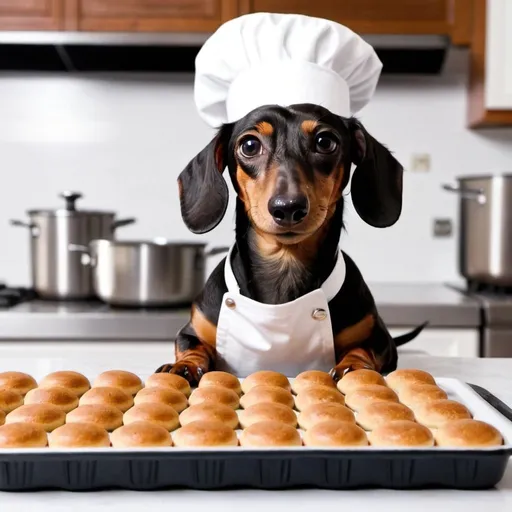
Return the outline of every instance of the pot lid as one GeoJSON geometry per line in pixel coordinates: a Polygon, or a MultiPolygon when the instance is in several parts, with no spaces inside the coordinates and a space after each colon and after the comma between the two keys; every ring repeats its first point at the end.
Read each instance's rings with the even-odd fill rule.
{"type": "Polygon", "coordinates": [[[76,205],[77,200],[83,197],[82,193],[69,191],[65,191],[59,194],[59,197],[65,200],[64,208],[52,209],[40,209],[27,211],[29,216],[38,215],[54,216],[65,217],[78,216],[101,215],[115,215],[115,212],[109,211],[81,210],[77,210],[76,205]]]}

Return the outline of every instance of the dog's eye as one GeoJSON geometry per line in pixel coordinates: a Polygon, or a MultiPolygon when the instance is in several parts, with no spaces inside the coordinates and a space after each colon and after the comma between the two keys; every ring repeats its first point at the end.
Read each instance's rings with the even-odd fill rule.
{"type": "Polygon", "coordinates": [[[322,132],[317,134],[315,140],[315,151],[319,153],[325,154],[329,154],[334,152],[337,148],[339,143],[336,137],[332,133],[328,132],[322,132]]]}
{"type": "Polygon", "coordinates": [[[239,146],[239,150],[241,154],[245,157],[250,158],[258,155],[261,153],[262,147],[261,142],[257,138],[253,136],[245,137],[241,142],[239,146]]]}

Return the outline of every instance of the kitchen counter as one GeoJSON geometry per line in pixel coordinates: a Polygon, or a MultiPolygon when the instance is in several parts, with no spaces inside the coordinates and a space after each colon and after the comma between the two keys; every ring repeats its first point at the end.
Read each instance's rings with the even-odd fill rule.
{"type": "MultiPolygon", "coordinates": [[[[189,309],[134,310],[114,309],[100,303],[62,303],[34,301],[0,311],[0,340],[165,340],[174,339],[177,332],[189,319],[189,309]]],[[[389,284],[370,284],[370,288],[374,296],[381,315],[389,327],[403,327],[416,326],[428,320],[430,327],[474,327],[480,324],[480,308],[477,302],[441,284],[389,284]]]]}
{"type": "MultiPolygon", "coordinates": [[[[457,512],[505,511],[512,510],[512,464],[509,463],[505,476],[496,489],[485,491],[429,490],[413,491],[373,490],[345,491],[304,490],[278,491],[239,490],[213,492],[180,490],[141,492],[119,491],[108,491],[84,493],[73,493],[56,491],[32,493],[0,493],[1,510],[7,512],[13,512],[24,509],[42,512],[55,512],[71,510],[75,512],[94,510],[95,512],[108,511],[138,512],[142,509],[171,508],[175,510],[205,509],[209,512],[228,512],[233,511],[254,512],[263,510],[305,512],[336,509],[387,512],[431,512],[435,510],[457,512]]],[[[504,401],[512,405],[512,389],[510,377],[512,373],[512,359],[471,359],[420,357],[403,355],[399,362],[399,367],[415,367],[424,369],[439,377],[454,377],[486,388],[504,401]]],[[[83,370],[94,371],[94,362],[88,361],[82,364],[83,370]]],[[[148,374],[143,361],[138,361],[140,374],[148,374]]],[[[116,362],[122,368],[123,360],[116,362]]],[[[6,363],[0,362],[2,370],[6,363]]],[[[19,361],[20,369],[23,362],[19,361]]]]}

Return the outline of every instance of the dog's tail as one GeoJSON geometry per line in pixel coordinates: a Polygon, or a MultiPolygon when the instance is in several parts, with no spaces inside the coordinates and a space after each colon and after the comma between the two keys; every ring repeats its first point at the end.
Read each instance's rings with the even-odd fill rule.
{"type": "Polygon", "coordinates": [[[396,347],[402,346],[403,345],[415,339],[428,324],[429,322],[427,321],[406,334],[394,338],[394,340],[396,347]]]}

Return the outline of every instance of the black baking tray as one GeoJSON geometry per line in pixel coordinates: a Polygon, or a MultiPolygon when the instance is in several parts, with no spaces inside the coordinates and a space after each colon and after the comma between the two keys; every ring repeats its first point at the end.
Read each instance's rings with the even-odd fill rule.
{"type": "MultiPolygon", "coordinates": [[[[319,488],[336,490],[362,488],[414,489],[421,488],[485,489],[494,487],[503,477],[512,449],[505,447],[488,450],[307,450],[290,449],[286,450],[212,450],[180,451],[171,448],[167,451],[140,451],[120,452],[115,450],[98,452],[32,452],[0,453],[0,491],[30,491],[52,489],[76,491],[91,491],[105,489],[149,490],[178,488],[201,489],[253,488],[268,489],[319,488]]],[[[485,389],[472,385],[473,389],[486,401],[506,418],[512,422],[512,410],[485,389]]]]}

